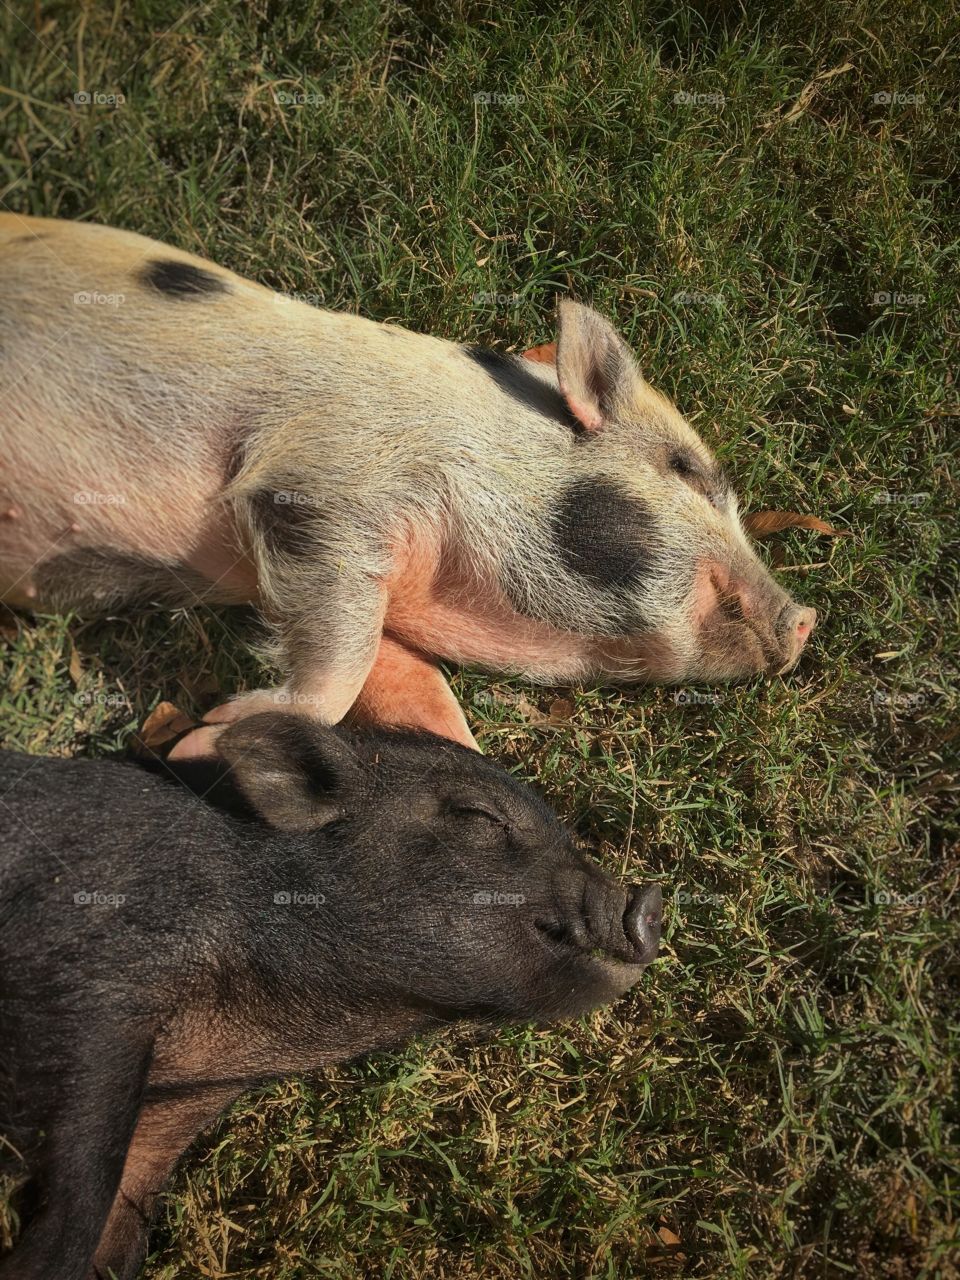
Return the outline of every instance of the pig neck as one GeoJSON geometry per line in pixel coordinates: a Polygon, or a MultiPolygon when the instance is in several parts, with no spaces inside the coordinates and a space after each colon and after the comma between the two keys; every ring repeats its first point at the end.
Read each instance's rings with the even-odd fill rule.
{"type": "Polygon", "coordinates": [[[306,1070],[394,1047],[451,1019],[398,989],[386,916],[371,906],[371,894],[340,868],[354,865],[353,852],[332,836],[282,836],[271,833],[267,849],[260,839],[252,839],[243,881],[242,933],[225,939],[224,967],[229,968],[240,1006],[239,1018],[227,1007],[228,1035],[243,1070],[274,1075],[306,1070]],[[275,893],[311,895],[324,901],[274,904],[275,893]]]}

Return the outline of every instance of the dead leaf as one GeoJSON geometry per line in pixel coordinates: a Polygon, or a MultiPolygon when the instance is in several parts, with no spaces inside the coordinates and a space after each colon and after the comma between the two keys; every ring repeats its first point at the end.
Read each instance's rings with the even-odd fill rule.
{"type": "Polygon", "coordinates": [[[70,656],[68,666],[68,672],[75,686],[79,684],[83,674],[82,662],[78,651],[71,637],[70,642],[70,656]]]}
{"type": "Polygon", "coordinates": [[[178,678],[181,685],[184,689],[195,702],[200,703],[219,694],[220,690],[219,682],[215,674],[211,672],[195,676],[190,671],[182,670],[178,678]]]}
{"type": "Polygon", "coordinates": [[[820,74],[816,77],[817,80],[824,81],[831,79],[838,75],[844,74],[855,69],[854,64],[846,62],[820,74]]]}
{"type": "Polygon", "coordinates": [[[658,1229],[658,1236],[663,1244],[670,1247],[676,1246],[681,1243],[680,1237],[667,1227],[662,1224],[658,1229]]]}
{"type": "Polygon", "coordinates": [[[548,717],[551,723],[568,723],[574,718],[576,708],[573,699],[558,697],[551,702],[548,711],[548,717]]]}
{"type": "Polygon", "coordinates": [[[134,755],[141,756],[160,753],[162,747],[177,738],[187,730],[195,726],[195,722],[170,702],[160,702],[147,718],[142,727],[130,740],[130,748],[134,755]]]}
{"type": "Polygon", "coordinates": [[[789,122],[797,118],[807,110],[816,95],[818,84],[854,69],[853,63],[845,63],[828,71],[820,73],[804,86],[791,107],[782,118],[784,122],[789,122]]]}
{"type": "Polygon", "coordinates": [[[523,358],[535,362],[545,363],[555,365],[556,359],[557,344],[553,342],[530,348],[523,353],[523,358]]]}
{"type": "Polygon", "coordinates": [[[536,726],[544,725],[548,723],[548,717],[538,708],[524,695],[520,694],[517,699],[515,704],[518,710],[528,724],[536,726]]]}
{"type": "Polygon", "coordinates": [[[745,528],[754,538],[759,539],[792,528],[803,528],[831,536],[840,537],[848,535],[848,531],[838,530],[817,517],[790,512],[768,511],[752,512],[744,516],[742,522],[745,528]]]}

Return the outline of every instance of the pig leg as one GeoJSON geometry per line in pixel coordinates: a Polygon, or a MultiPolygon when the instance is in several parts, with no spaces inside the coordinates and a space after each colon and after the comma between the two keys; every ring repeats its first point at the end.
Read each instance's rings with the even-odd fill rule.
{"type": "Polygon", "coordinates": [[[347,718],[351,723],[420,728],[457,742],[474,750],[479,750],[459,704],[436,663],[387,634],[383,634],[374,664],[347,718]]]}
{"type": "Polygon", "coordinates": [[[128,1037],[118,1036],[87,1045],[88,1055],[61,1063],[58,1078],[69,1081],[69,1089],[59,1088],[54,1106],[46,1105],[37,1127],[49,1134],[36,1167],[41,1207],[7,1257],[0,1264],[0,1280],[88,1280],[92,1258],[119,1185],[128,1146],[134,1131],[147,1071],[147,1054],[131,1052],[128,1037]]]}
{"type": "Polygon", "coordinates": [[[291,619],[280,619],[276,626],[283,663],[290,673],[288,681],[278,690],[257,690],[242,695],[206,714],[204,725],[181,739],[167,757],[173,761],[215,755],[217,736],[227,724],[264,710],[285,711],[313,716],[325,724],[338,724],[356,700],[377,657],[387,605],[387,591],[381,581],[367,575],[354,575],[344,570],[332,581],[326,579],[299,585],[295,598],[323,602],[323,613],[314,607],[291,619]]]}
{"type": "Polygon", "coordinates": [[[195,1093],[156,1098],[147,1102],[140,1115],[127,1156],[119,1186],[95,1254],[93,1272],[96,1277],[114,1277],[118,1280],[132,1280],[138,1273],[147,1249],[149,1227],[155,1211],[157,1200],[180,1158],[193,1141],[241,1091],[240,1086],[225,1085],[198,1089],[195,1093]]]}

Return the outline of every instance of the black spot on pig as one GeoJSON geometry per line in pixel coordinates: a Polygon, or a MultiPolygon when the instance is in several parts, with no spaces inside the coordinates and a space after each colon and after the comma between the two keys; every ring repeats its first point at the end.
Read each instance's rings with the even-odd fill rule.
{"type": "Polygon", "coordinates": [[[489,372],[502,375],[510,368],[513,363],[509,356],[494,349],[475,346],[468,346],[463,349],[467,356],[489,372]]]}
{"type": "Polygon", "coordinates": [[[491,349],[473,346],[462,348],[467,357],[486,371],[501,390],[528,409],[552,419],[576,436],[585,438],[587,434],[570,410],[559,390],[532,371],[529,361],[491,349]]]}
{"type": "Polygon", "coordinates": [[[316,550],[316,532],[318,524],[318,508],[309,495],[290,490],[261,489],[247,499],[250,518],[265,543],[270,556],[286,559],[297,559],[316,550]]]}
{"type": "Polygon", "coordinates": [[[229,292],[227,282],[211,272],[193,265],[175,260],[156,259],[148,262],[141,274],[141,280],[148,287],[168,297],[175,299],[193,298],[229,292]]]}
{"type": "Polygon", "coordinates": [[[586,579],[595,586],[610,590],[628,590],[639,585],[655,568],[655,521],[648,507],[641,499],[628,495],[613,480],[585,478],[574,482],[565,489],[552,513],[553,537],[562,561],[569,571],[586,579]]]}
{"type": "Polygon", "coordinates": [[[192,605],[211,595],[211,583],[186,565],[120,551],[112,546],[87,546],[59,553],[42,562],[34,575],[38,598],[46,607],[56,609],[75,609],[82,614],[95,615],[114,608],[146,605],[150,603],[192,605]]]}

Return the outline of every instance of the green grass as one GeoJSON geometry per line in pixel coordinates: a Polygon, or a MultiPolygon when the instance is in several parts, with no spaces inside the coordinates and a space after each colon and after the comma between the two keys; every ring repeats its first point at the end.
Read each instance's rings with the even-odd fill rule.
{"type": "MultiPolygon", "coordinates": [[[[634,1277],[957,1276],[958,854],[957,390],[958,24],[919,0],[806,0],[737,4],[290,4],[37,3],[0,8],[0,200],[14,211],[105,221],[170,241],[287,292],[456,339],[522,346],[549,339],[557,295],[586,297],[618,320],[652,380],[673,396],[737,474],[747,506],[811,511],[851,531],[838,541],[791,533],[778,550],[789,585],[823,614],[813,647],[793,676],[723,691],[716,705],[677,705],[670,690],[575,691],[554,724],[542,720],[559,694],[459,673],[454,681],[485,749],[540,786],[609,867],[662,880],[669,913],[664,955],[633,995],[577,1026],[506,1032],[479,1046],[445,1039],[243,1099],[184,1163],[160,1216],[147,1277],[634,1277]],[[73,105],[76,91],[126,95],[122,107],[73,105]]],[[[0,737],[31,752],[113,755],[161,696],[194,710],[262,678],[244,643],[255,627],[241,616],[198,611],[96,621],[11,619],[3,628],[0,737]]]]}

